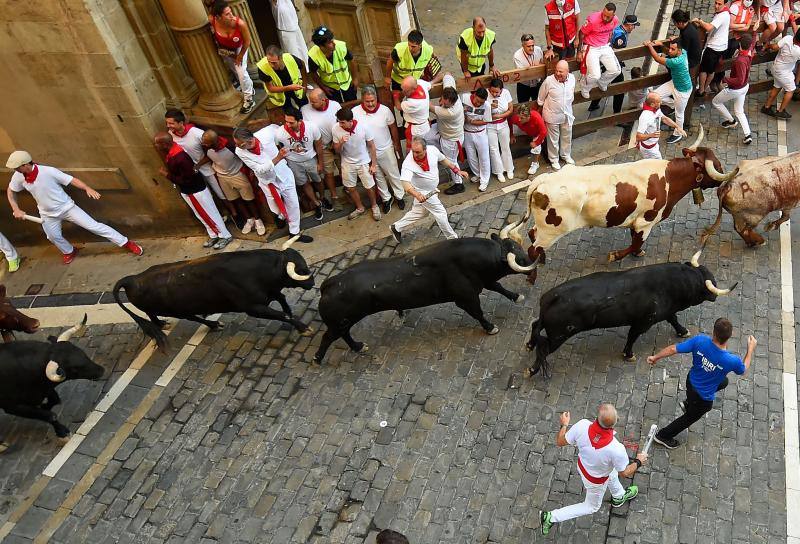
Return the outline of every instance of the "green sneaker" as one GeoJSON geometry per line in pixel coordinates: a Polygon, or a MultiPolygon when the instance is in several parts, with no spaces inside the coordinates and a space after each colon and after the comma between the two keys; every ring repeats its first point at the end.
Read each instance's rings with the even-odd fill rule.
{"type": "Polygon", "coordinates": [[[638,486],[634,485],[630,485],[626,490],[623,496],[619,499],[612,497],[611,502],[613,507],[617,508],[620,507],[637,496],[638,494],[638,486]]]}
{"type": "Polygon", "coordinates": [[[19,269],[20,263],[20,259],[18,256],[18,258],[10,260],[7,261],[8,267],[8,271],[11,273],[15,272],[19,269]]]}
{"type": "Polygon", "coordinates": [[[548,535],[553,524],[552,517],[552,513],[547,511],[542,511],[540,515],[541,527],[541,531],[543,535],[548,535]]]}

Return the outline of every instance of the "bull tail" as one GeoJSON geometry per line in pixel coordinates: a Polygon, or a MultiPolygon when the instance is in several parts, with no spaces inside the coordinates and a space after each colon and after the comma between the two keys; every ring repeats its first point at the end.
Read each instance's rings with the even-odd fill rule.
{"type": "Polygon", "coordinates": [[[121,301],[119,295],[120,288],[125,288],[127,293],[130,282],[130,276],[119,280],[115,285],[113,291],[114,298],[117,303],[134,321],[142,330],[144,333],[155,341],[160,350],[165,351],[167,338],[159,326],[148,319],[144,319],[127,308],[121,301]]]}
{"type": "Polygon", "coordinates": [[[719,205],[718,214],[714,223],[705,229],[701,235],[700,244],[701,249],[704,247],[709,237],[713,235],[716,232],[720,225],[724,208],[724,199],[732,187],[730,180],[720,186],[717,191],[719,205]]]}

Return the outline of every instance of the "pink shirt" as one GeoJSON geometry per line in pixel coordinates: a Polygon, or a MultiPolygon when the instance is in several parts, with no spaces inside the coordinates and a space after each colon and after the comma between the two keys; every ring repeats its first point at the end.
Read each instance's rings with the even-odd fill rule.
{"type": "Polygon", "coordinates": [[[610,23],[605,23],[602,18],[602,12],[598,11],[589,15],[585,21],[581,28],[583,35],[583,44],[595,47],[607,45],[610,43],[610,38],[613,31],[619,24],[618,18],[615,15],[610,23]]]}

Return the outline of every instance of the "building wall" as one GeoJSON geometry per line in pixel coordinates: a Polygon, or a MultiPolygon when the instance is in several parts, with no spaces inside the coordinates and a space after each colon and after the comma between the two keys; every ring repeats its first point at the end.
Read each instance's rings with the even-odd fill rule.
{"type": "MultiPolygon", "coordinates": [[[[154,35],[147,36],[160,48],[169,45],[169,31],[159,37],[157,3],[150,1],[120,0],[48,0],[40,2],[21,0],[0,0],[0,77],[4,83],[0,89],[0,167],[13,149],[27,149],[37,162],[53,165],[71,172],[103,193],[102,200],[89,202],[81,191],[69,190],[76,202],[98,218],[124,230],[138,235],[166,230],[183,231],[197,227],[173,187],[156,173],[162,162],[151,146],[151,134],[161,127],[165,104],[190,98],[191,82],[172,81],[173,87],[183,89],[185,97],[168,96],[162,68],[174,74],[182,72],[173,66],[151,68],[152,59],[141,46],[142,30],[134,31],[127,8],[136,3],[136,13],[142,14],[140,7],[150,5],[152,13],[144,15],[154,35]]],[[[41,242],[43,238],[38,226],[31,223],[13,221],[7,203],[0,202],[0,229],[16,243],[41,242]]],[[[27,212],[35,212],[34,203],[26,195],[19,198],[27,212]]],[[[0,175],[2,188],[7,187],[10,171],[4,170],[0,175]]]]}

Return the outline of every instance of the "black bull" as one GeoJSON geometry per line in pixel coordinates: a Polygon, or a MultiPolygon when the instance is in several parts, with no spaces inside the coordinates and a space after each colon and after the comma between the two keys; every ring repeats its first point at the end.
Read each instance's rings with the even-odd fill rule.
{"type": "Polygon", "coordinates": [[[693,256],[691,263],[668,263],[645,266],[619,272],[599,272],[565,282],[544,293],[540,300],[539,318],[533,322],[527,348],[536,351],[535,363],[527,372],[528,376],[543,370],[545,377],[549,376],[547,356],[555,351],[568,339],[574,335],[586,330],[630,326],[622,356],[629,360],[634,360],[633,347],[635,341],[655,324],[664,321],[670,322],[679,337],[688,336],[688,330],[678,322],[677,313],[706,301],[715,301],[718,295],[725,295],[732,289],[718,289],[711,271],[698,263],[700,252],[693,256]]]}
{"type": "Polygon", "coordinates": [[[290,324],[303,334],[311,334],[309,327],[293,317],[291,309],[281,289],[296,287],[308,290],[314,286],[314,280],[303,257],[289,246],[295,238],[285,243],[282,250],[259,250],[224,253],[193,260],[154,266],[139,274],[125,277],[118,281],[114,288],[114,295],[117,302],[152,339],[163,349],[167,338],[161,329],[165,324],[158,317],[173,317],[202,323],[213,329],[220,327],[220,322],[205,319],[207,315],[229,312],[243,312],[253,317],[278,320],[290,324]],[[148,315],[149,321],[133,313],[121,303],[119,292],[123,287],[131,303],[148,315]],[[282,312],[269,307],[270,301],[278,301],[282,312]]]}
{"type": "Polygon", "coordinates": [[[351,349],[357,352],[365,348],[364,344],[353,339],[350,333],[350,328],[366,316],[382,311],[393,310],[400,311],[442,303],[453,302],[479,322],[487,333],[494,334],[499,330],[484,317],[479,298],[482,289],[495,291],[515,302],[521,301],[524,297],[503,287],[498,280],[515,273],[528,273],[533,267],[520,245],[507,238],[508,226],[499,235],[493,234],[491,238],[466,238],[443,241],[399,257],[361,262],[322,283],[319,312],[327,328],[314,360],[321,363],[330,345],[339,338],[343,338],[351,349]]]}
{"type": "Polygon", "coordinates": [[[55,387],[66,380],[82,379],[97,380],[104,375],[104,368],[96,364],[79,348],[68,341],[71,336],[84,327],[86,320],[85,316],[83,323],[69,329],[56,338],[50,338],[50,342],[30,341],[18,341],[0,345],[0,408],[8,414],[44,421],[51,424],[57,436],[63,439],[69,435],[69,429],[58,421],[51,409],[61,402],[55,387]]]}

